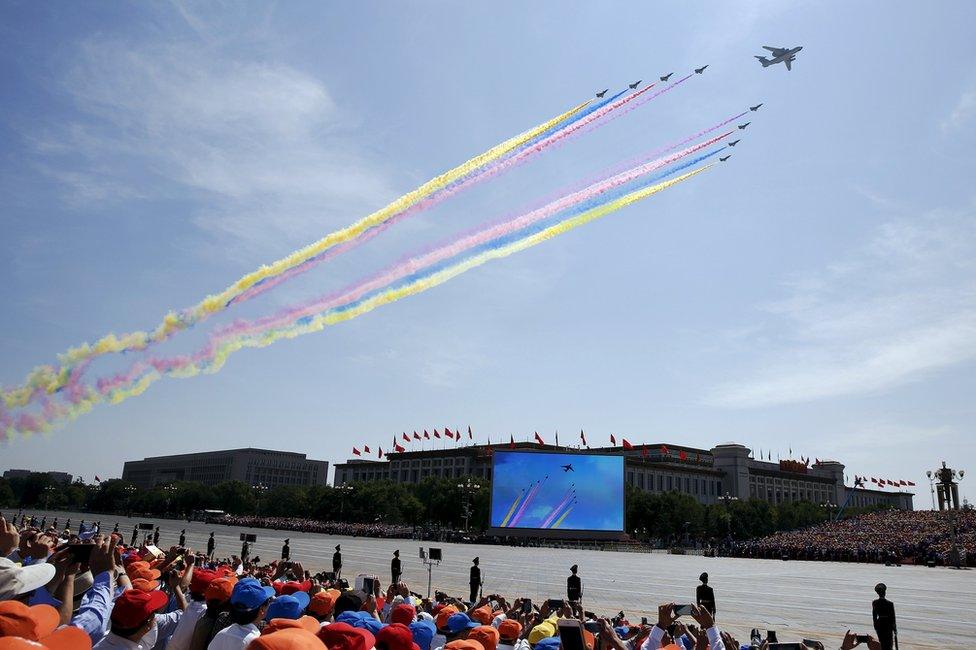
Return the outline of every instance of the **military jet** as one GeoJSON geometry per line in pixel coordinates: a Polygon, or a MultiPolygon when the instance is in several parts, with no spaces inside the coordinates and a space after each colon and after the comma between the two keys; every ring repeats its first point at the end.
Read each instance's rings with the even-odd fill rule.
{"type": "Polygon", "coordinates": [[[737,128],[740,130],[743,130],[748,126],[752,123],[751,122],[747,122],[747,123],[740,125],[739,124],[737,128]]]}
{"type": "Polygon", "coordinates": [[[736,146],[737,143],[741,141],[738,139],[734,141],[728,143],[728,146],[732,147],[736,146]]]}
{"type": "Polygon", "coordinates": [[[731,154],[728,155],[723,157],[721,157],[718,159],[722,162],[724,162],[730,158],[731,154]]]}
{"type": "Polygon", "coordinates": [[[702,74],[707,67],[709,67],[707,63],[705,66],[698,68],[695,69],[695,73],[700,74],[702,74]]]}
{"type": "Polygon", "coordinates": [[[751,106],[749,110],[753,112],[757,111],[763,104],[761,103],[755,106],[751,106]]]}
{"type": "Polygon", "coordinates": [[[609,88],[607,88],[600,92],[596,93],[596,97],[600,98],[604,97],[607,92],[608,92],[609,88]]]}
{"type": "Polygon", "coordinates": [[[665,82],[667,82],[670,77],[675,73],[672,72],[660,77],[660,81],[665,82]]]}
{"type": "Polygon", "coordinates": [[[791,64],[795,59],[795,55],[803,49],[801,45],[793,48],[779,48],[767,46],[762,47],[772,53],[772,58],[768,59],[764,56],[755,56],[761,63],[764,68],[781,62],[785,63],[787,70],[791,70],[791,64]]]}
{"type": "Polygon", "coordinates": [[[631,84],[629,84],[629,88],[634,89],[636,89],[638,86],[642,81],[643,80],[637,80],[637,81],[631,84]]]}
{"type": "Polygon", "coordinates": [[[564,472],[567,472],[574,471],[572,464],[568,464],[566,465],[562,465],[564,472]]]}

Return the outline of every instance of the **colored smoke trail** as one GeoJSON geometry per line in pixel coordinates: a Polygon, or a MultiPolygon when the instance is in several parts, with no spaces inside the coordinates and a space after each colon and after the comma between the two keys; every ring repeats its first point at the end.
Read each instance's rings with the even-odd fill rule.
{"type": "Polygon", "coordinates": [[[573,509],[573,507],[569,507],[559,518],[553,525],[552,528],[554,529],[559,527],[568,515],[573,509]]]}
{"type": "Polygon", "coordinates": [[[554,507],[543,521],[539,527],[542,528],[546,528],[555,519],[557,515],[569,502],[576,495],[572,487],[566,493],[561,501],[554,507]]]}
{"type": "MultiPolygon", "coordinates": [[[[382,306],[428,290],[493,260],[504,258],[542,243],[653,195],[691,178],[711,168],[713,163],[695,169],[670,180],[634,191],[499,247],[486,250],[448,266],[362,298],[348,305],[327,310],[320,314],[301,318],[293,325],[251,336],[240,336],[223,342],[218,346],[205,348],[203,352],[174,358],[153,360],[151,371],[140,377],[130,376],[124,385],[113,386],[106,394],[89,389],[84,398],[71,405],[59,419],[72,419],[89,410],[94,404],[105,401],[116,403],[143,393],[153,383],[165,375],[176,377],[191,377],[203,372],[217,372],[234,352],[247,348],[263,348],[283,339],[290,339],[322,330],[326,327],[350,320],[382,306]]],[[[41,421],[23,428],[15,422],[12,432],[8,426],[7,433],[45,430],[52,423],[41,421]]],[[[520,515],[529,501],[528,497],[519,510],[520,515]]]]}
{"type": "Polygon", "coordinates": [[[512,527],[517,526],[529,504],[538,492],[543,484],[549,479],[548,474],[544,479],[535,485],[526,497],[510,524],[512,527]]]}
{"type": "Polygon", "coordinates": [[[142,350],[153,344],[167,340],[173,335],[223,310],[234,297],[246,291],[262,280],[276,276],[380,224],[437,191],[545,133],[586,108],[592,101],[588,100],[546,122],[508,140],[434,178],[375,212],[340,230],[331,233],[309,245],[242,277],[219,293],[208,296],[199,303],[178,313],[169,312],[152,332],[136,331],[119,336],[111,333],[94,342],[71,348],[59,355],[60,368],[48,365],[40,366],[30,372],[22,386],[0,392],[0,399],[8,409],[27,406],[38,393],[53,394],[66,385],[72,367],[81,362],[107,354],[133,350],[142,350]]]}
{"type": "Polygon", "coordinates": [[[624,90],[582,111],[568,124],[561,127],[557,125],[521,146],[496,159],[482,169],[457,180],[392,217],[385,222],[363,233],[355,239],[344,243],[341,250],[333,249],[315,256],[279,275],[263,280],[230,301],[228,305],[248,300],[261,294],[289,279],[303,273],[336,256],[368,241],[402,220],[420,211],[431,208],[461,191],[488,180],[522,164],[553,146],[562,144],[571,136],[582,133],[580,129],[595,122],[639,97],[655,85],[651,85],[618,101],[624,90]]]}
{"type": "Polygon", "coordinates": [[[500,525],[500,527],[506,527],[508,523],[518,504],[525,492],[526,491],[522,490],[513,502],[506,515],[500,525]]]}

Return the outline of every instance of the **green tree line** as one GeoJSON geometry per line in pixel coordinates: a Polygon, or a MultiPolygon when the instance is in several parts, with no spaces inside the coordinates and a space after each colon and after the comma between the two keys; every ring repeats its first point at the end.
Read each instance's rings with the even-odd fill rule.
{"type": "MultiPolygon", "coordinates": [[[[359,482],[342,487],[329,486],[256,488],[239,481],[226,481],[210,487],[198,482],[176,482],[143,490],[123,480],[108,480],[92,486],[78,481],[68,484],[58,483],[45,474],[34,474],[26,478],[0,479],[0,508],[55,509],[107,513],[186,517],[195,510],[218,509],[231,514],[307,518],[314,520],[435,526],[458,529],[467,525],[476,531],[488,527],[490,485],[478,478],[478,489],[459,487],[465,480],[430,477],[419,484],[401,484],[388,481],[359,482]]],[[[740,540],[814,525],[826,521],[831,513],[822,506],[805,501],[775,505],[759,500],[738,500],[723,504],[705,505],[683,492],[649,493],[626,486],[626,531],[639,539],[671,539],[685,537],[724,539],[729,534],[740,540]]],[[[845,516],[854,516],[863,510],[847,509],[845,516]]]]}

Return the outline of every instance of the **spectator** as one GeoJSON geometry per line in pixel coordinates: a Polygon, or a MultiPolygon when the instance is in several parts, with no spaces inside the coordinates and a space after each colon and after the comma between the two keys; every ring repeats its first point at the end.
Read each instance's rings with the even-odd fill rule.
{"type": "Polygon", "coordinates": [[[169,599],[166,594],[160,591],[147,592],[134,589],[129,589],[116,599],[111,614],[111,631],[93,647],[102,650],[114,648],[149,649],[154,647],[158,639],[157,612],[166,606],[169,599]]]}
{"type": "Polygon", "coordinates": [[[232,624],[218,633],[209,644],[208,650],[240,650],[246,647],[249,642],[261,633],[256,623],[263,620],[275,592],[272,587],[265,587],[255,578],[244,578],[235,585],[230,600],[230,617],[232,624]]]}

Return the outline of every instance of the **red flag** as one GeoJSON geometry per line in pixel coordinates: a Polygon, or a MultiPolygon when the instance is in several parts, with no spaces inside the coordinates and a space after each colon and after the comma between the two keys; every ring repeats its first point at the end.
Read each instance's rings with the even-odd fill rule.
{"type": "Polygon", "coordinates": [[[365,453],[371,453],[371,451],[368,445],[367,445],[363,448],[365,453]]]}
{"type": "Polygon", "coordinates": [[[914,487],[915,485],[915,483],[911,481],[907,481],[907,485],[910,486],[914,487]]]}
{"type": "Polygon", "coordinates": [[[378,458],[382,459],[384,455],[381,447],[379,447],[378,450],[378,458]]]}
{"type": "Polygon", "coordinates": [[[632,450],[633,446],[626,438],[622,438],[622,446],[624,450],[632,450]]]}
{"type": "Polygon", "coordinates": [[[541,436],[536,431],[534,436],[536,441],[539,445],[545,445],[545,443],[541,436]]]}
{"type": "Polygon", "coordinates": [[[395,446],[395,451],[399,453],[403,453],[405,450],[405,448],[397,443],[395,446]]]}
{"type": "Polygon", "coordinates": [[[904,480],[899,480],[899,485],[902,486],[907,486],[907,482],[904,480]]]}
{"type": "Polygon", "coordinates": [[[405,442],[409,442],[410,441],[410,437],[404,432],[402,435],[402,437],[405,442]]]}
{"type": "Polygon", "coordinates": [[[581,429],[580,435],[581,441],[584,446],[588,446],[583,430],[581,429]]]}
{"type": "Polygon", "coordinates": [[[438,439],[442,438],[441,437],[437,429],[435,428],[433,431],[433,437],[438,439]]]}
{"type": "Polygon", "coordinates": [[[815,465],[820,464],[820,460],[819,458],[815,458],[815,465]]]}
{"type": "Polygon", "coordinates": [[[669,451],[667,446],[666,445],[662,445],[660,449],[661,453],[664,455],[669,455],[669,451]]]}
{"type": "Polygon", "coordinates": [[[471,427],[469,424],[468,429],[468,434],[469,440],[473,440],[473,436],[471,427]]]}
{"type": "Polygon", "coordinates": [[[361,452],[355,447],[353,447],[352,451],[353,455],[357,456],[361,456],[361,452]]]}
{"type": "Polygon", "coordinates": [[[679,450],[679,460],[684,461],[687,459],[687,455],[685,451],[681,450],[680,452],[679,450]]]}
{"type": "Polygon", "coordinates": [[[413,439],[417,440],[421,440],[421,438],[419,434],[415,431],[413,433],[413,439]]]}
{"type": "Polygon", "coordinates": [[[610,442],[612,446],[616,446],[616,442],[615,437],[613,434],[610,434],[610,442]]]}
{"type": "Polygon", "coordinates": [[[454,436],[450,429],[445,427],[444,431],[444,435],[448,437],[453,439],[454,436]]]}
{"type": "Polygon", "coordinates": [[[94,478],[95,481],[100,483],[101,481],[100,477],[97,475],[95,475],[94,478]]]}
{"type": "Polygon", "coordinates": [[[514,449],[516,445],[515,446],[514,436],[510,434],[510,440],[509,447],[510,449],[514,449]]]}
{"type": "Polygon", "coordinates": [[[641,456],[645,458],[647,458],[649,453],[648,450],[646,443],[642,447],[641,452],[641,456]]]}
{"type": "Polygon", "coordinates": [[[424,439],[430,440],[430,436],[427,430],[424,430],[423,435],[424,439]]]}

